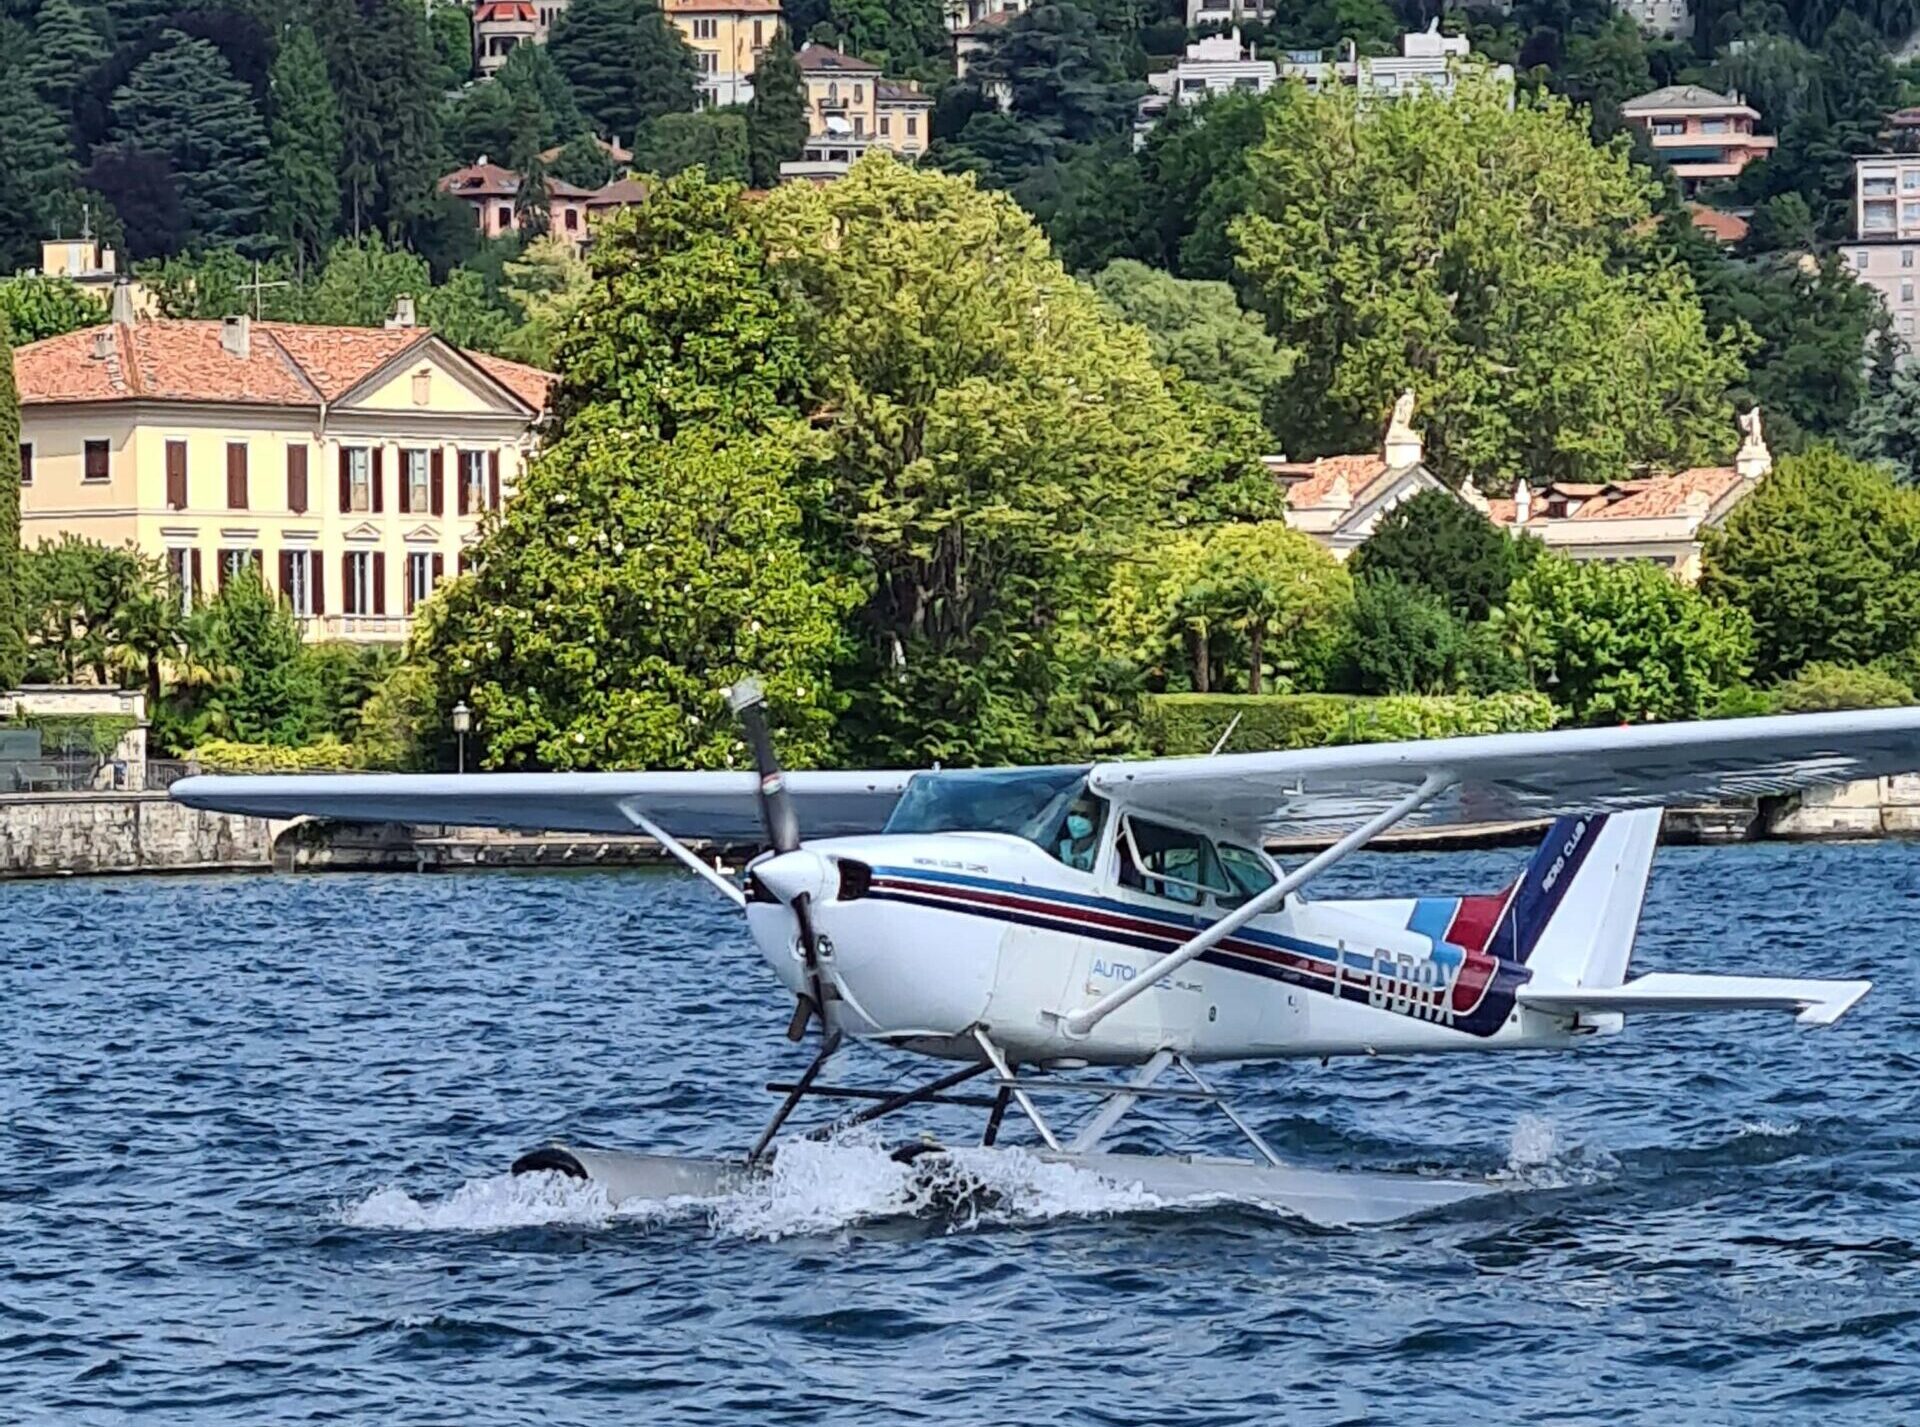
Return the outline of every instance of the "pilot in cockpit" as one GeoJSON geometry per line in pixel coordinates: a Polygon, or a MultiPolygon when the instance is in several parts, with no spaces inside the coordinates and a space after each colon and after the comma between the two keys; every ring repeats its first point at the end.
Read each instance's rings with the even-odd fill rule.
{"type": "Polygon", "coordinates": [[[1084,792],[1069,808],[1061,824],[1055,855],[1068,867],[1084,872],[1093,872],[1098,848],[1100,817],[1104,810],[1104,801],[1084,792]]]}

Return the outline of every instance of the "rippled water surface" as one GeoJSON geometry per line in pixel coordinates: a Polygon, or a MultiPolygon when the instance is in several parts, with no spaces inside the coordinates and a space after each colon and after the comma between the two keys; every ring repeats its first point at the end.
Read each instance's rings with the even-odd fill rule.
{"type": "MultiPolygon", "coordinates": [[[[691,878],[653,873],[174,879],[0,885],[0,1422],[814,1423],[1920,1422],[1919,846],[1663,850],[1634,967],[1875,977],[1879,988],[1833,1031],[1805,1032],[1781,1017],[1643,1020],[1583,1053],[1245,1068],[1223,1075],[1281,1154],[1309,1165],[1502,1173],[1515,1190],[1419,1223],[1363,1232],[1320,1232],[1251,1208],[1170,1211],[1018,1161],[998,1169],[1005,1205],[981,1223],[911,1216],[905,1184],[876,1147],[854,1143],[790,1157],[771,1183],[721,1203],[623,1217],[566,1182],[503,1176],[515,1154],[550,1137],[625,1146],[737,1153],[772,1106],[760,1082],[797,1068],[782,1002],[732,914],[691,878]]],[[[1523,854],[1359,858],[1339,875],[1342,890],[1457,891],[1498,886],[1523,854]]],[[[1173,1111],[1135,1124],[1131,1146],[1232,1142],[1173,1111]]],[[[900,1064],[856,1053],[877,1078],[900,1064]]]]}

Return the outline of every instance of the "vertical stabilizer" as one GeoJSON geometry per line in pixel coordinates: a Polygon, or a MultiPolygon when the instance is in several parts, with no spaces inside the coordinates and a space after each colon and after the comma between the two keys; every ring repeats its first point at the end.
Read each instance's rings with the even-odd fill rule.
{"type": "Polygon", "coordinates": [[[1588,814],[1557,819],[1526,868],[1488,942],[1488,951],[1527,965],[1536,979],[1571,986],[1613,987],[1622,984],[1634,943],[1662,815],[1658,808],[1619,814],[1588,814]]]}

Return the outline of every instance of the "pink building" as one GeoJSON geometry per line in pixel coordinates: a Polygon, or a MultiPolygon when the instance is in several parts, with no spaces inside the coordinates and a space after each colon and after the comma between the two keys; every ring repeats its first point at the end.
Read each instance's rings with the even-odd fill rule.
{"type": "MultiPolygon", "coordinates": [[[[517,172],[492,164],[483,155],[478,162],[441,177],[439,189],[462,200],[471,208],[482,236],[489,239],[520,231],[518,206],[521,178],[517,172]]],[[[633,178],[616,179],[598,190],[588,190],[552,177],[546,180],[549,236],[563,238],[582,249],[589,240],[591,223],[609,212],[640,204],[646,198],[646,185],[633,178]]]]}
{"type": "Polygon", "coordinates": [[[1671,167],[1689,196],[1703,183],[1733,179],[1752,161],[1771,155],[1779,140],[1753,131],[1760,114],[1737,95],[1727,97],[1696,85],[1675,85],[1636,98],[1621,106],[1626,123],[1646,133],[1653,148],[1671,167]]]}

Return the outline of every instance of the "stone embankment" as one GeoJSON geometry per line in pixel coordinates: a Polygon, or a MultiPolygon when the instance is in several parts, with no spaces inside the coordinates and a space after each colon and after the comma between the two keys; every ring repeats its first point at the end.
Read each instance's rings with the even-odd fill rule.
{"type": "MultiPolygon", "coordinates": [[[[185,808],[157,792],[94,792],[0,795],[0,878],[127,873],[234,871],[448,870],[653,865],[668,859],[646,838],[383,826],[359,827],[302,820],[290,823],[185,808]]],[[[1920,775],[1904,775],[1824,789],[1775,803],[1669,809],[1662,838],[1669,843],[1720,843],[1759,840],[1841,840],[1920,835],[1920,775]]],[[[1542,832],[1539,823],[1509,823],[1387,835],[1379,846],[1407,850],[1440,850],[1532,844],[1542,832]]],[[[737,865],[751,849],[710,849],[728,865],[737,865]]],[[[1284,854],[1326,845],[1324,841],[1274,844],[1284,854]]]]}

